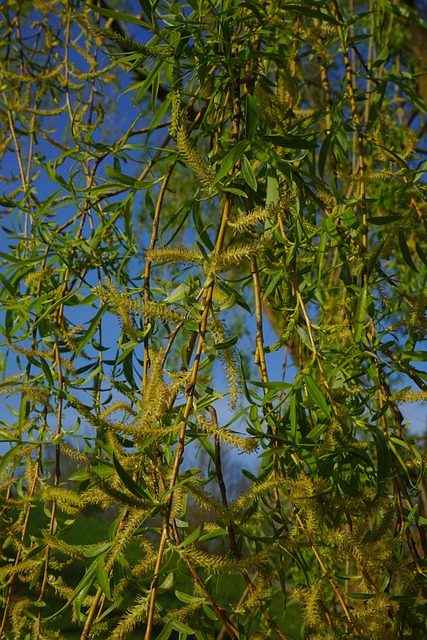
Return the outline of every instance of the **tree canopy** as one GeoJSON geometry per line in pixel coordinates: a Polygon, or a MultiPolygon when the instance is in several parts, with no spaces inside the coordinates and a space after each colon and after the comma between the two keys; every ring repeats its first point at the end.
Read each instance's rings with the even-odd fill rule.
{"type": "Polygon", "coordinates": [[[425,185],[427,89],[427,26],[422,3],[387,0],[272,0],[46,1],[5,0],[0,7],[0,126],[1,130],[0,259],[1,411],[0,634],[2,638],[218,639],[357,638],[372,640],[426,638],[426,503],[424,441],[401,412],[403,403],[427,401],[426,344],[427,191],[425,185]]]}

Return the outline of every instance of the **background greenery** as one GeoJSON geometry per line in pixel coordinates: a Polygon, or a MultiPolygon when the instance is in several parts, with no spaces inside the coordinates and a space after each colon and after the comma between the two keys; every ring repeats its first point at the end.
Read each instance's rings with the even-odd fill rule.
{"type": "Polygon", "coordinates": [[[422,2],[276,1],[103,2],[6,0],[0,7],[2,172],[1,215],[1,425],[0,638],[149,638],[165,639],[362,638],[426,638],[426,512],[424,444],[401,414],[400,404],[427,400],[426,349],[427,194],[424,179],[427,33],[422,2]]]}

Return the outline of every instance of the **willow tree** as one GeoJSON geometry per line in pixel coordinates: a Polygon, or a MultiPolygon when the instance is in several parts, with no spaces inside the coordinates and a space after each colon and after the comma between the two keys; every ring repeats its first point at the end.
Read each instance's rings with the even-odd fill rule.
{"type": "Polygon", "coordinates": [[[1,7],[1,123],[2,135],[1,254],[1,392],[5,399],[1,416],[1,638],[170,638],[364,638],[426,638],[424,453],[398,405],[427,399],[425,334],[426,330],[427,198],[424,180],[426,91],[423,58],[427,37],[421,11],[408,2],[295,1],[103,2],[6,0],[1,7]],[[86,515],[105,509],[110,531],[92,540],[86,515]],[[246,491],[232,495],[225,457],[246,476],[246,491]],[[62,471],[68,456],[77,460],[78,470],[69,477],[62,471]]]}

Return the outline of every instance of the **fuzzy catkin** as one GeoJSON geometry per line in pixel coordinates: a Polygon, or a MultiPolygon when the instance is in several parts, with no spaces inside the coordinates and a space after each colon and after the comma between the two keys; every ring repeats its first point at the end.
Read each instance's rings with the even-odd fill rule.
{"type": "Polygon", "coordinates": [[[209,164],[203,160],[201,156],[192,144],[185,124],[181,122],[176,131],[176,138],[177,148],[181,155],[185,163],[194,173],[204,187],[208,188],[212,186],[215,176],[215,174],[209,164]]]}

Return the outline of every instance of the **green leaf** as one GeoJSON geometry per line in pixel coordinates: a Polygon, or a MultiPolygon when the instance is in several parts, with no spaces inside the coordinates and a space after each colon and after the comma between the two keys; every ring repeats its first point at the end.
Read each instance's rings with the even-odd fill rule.
{"type": "Polygon", "coordinates": [[[278,271],[271,279],[264,292],[263,291],[263,296],[265,300],[268,300],[268,297],[278,288],[279,284],[283,281],[284,277],[284,275],[283,271],[279,270],[278,271]]]}
{"type": "Polygon", "coordinates": [[[203,602],[204,600],[203,598],[192,595],[189,594],[181,591],[175,590],[175,594],[178,599],[182,602],[187,603],[199,602],[203,602]]]}
{"type": "Polygon", "coordinates": [[[190,544],[191,544],[197,541],[200,537],[203,531],[204,524],[202,522],[193,532],[184,538],[180,545],[180,548],[184,548],[190,544]]]}
{"type": "Polygon", "coordinates": [[[297,401],[295,393],[292,393],[290,400],[290,410],[289,415],[290,419],[291,435],[293,441],[296,442],[300,439],[299,434],[299,426],[297,418],[297,401]]]}
{"type": "Polygon", "coordinates": [[[371,66],[371,69],[373,69],[381,66],[386,62],[390,55],[390,50],[388,44],[386,43],[381,50],[375,59],[371,66]]]}
{"type": "Polygon", "coordinates": [[[245,152],[248,148],[250,144],[248,140],[242,140],[232,147],[232,148],[224,158],[220,162],[220,168],[213,181],[211,187],[215,186],[220,180],[230,173],[230,172],[235,166],[237,162],[241,159],[245,152]]]}
{"type": "Polygon", "coordinates": [[[319,152],[318,167],[320,177],[323,178],[323,176],[329,151],[333,137],[333,133],[331,131],[325,138],[322,144],[319,152]]]}
{"type": "Polygon", "coordinates": [[[268,166],[267,171],[267,187],[266,202],[266,206],[277,203],[279,199],[279,191],[277,173],[276,169],[272,166],[268,166]]]}
{"type": "Polygon", "coordinates": [[[167,113],[170,108],[171,101],[171,97],[169,94],[166,99],[162,101],[160,107],[155,111],[155,115],[152,120],[148,129],[147,134],[147,142],[150,137],[152,133],[156,130],[160,123],[167,113]]]}
{"type": "Polygon", "coordinates": [[[121,172],[117,171],[115,167],[107,166],[106,165],[105,170],[107,175],[117,184],[122,184],[128,186],[133,187],[136,179],[131,176],[126,175],[121,172]]]}
{"type": "Polygon", "coordinates": [[[247,140],[252,141],[256,135],[257,127],[257,107],[255,98],[247,92],[245,100],[245,136],[247,140]]]}
{"type": "Polygon", "coordinates": [[[368,224],[381,225],[388,225],[394,222],[401,221],[402,221],[402,216],[398,215],[392,215],[388,216],[383,216],[371,217],[367,219],[368,224]]]}
{"type": "Polygon", "coordinates": [[[67,187],[67,184],[63,177],[58,173],[57,172],[56,167],[56,163],[54,162],[52,163],[48,162],[45,166],[46,173],[48,177],[51,181],[59,184],[62,186],[67,187]]]}
{"type": "Polygon", "coordinates": [[[132,228],[132,219],[134,203],[134,198],[132,192],[126,199],[123,205],[123,217],[125,230],[128,242],[132,244],[133,237],[132,228]]]}
{"type": "Polygon", "coordinates": [[[246,311],[251,312],[251,309],[248,303],[245,299],[236,289],[229,285],[226,281],[222,280],[218,280],[217,284],[224,292],[230,296],[234,296],[236,303],[240,306],[246,311]]]}
{"type": "Polygon", "coordinates": [[[401,354],[402,361],[403,360],[407,360],[417,362],[427,362],[427,351],[413,349],[407,352],[406,351],[401,354]]]}
{"type": "Polygon", "coordinates": [[[324,396],[313,379],[310,374],[303,374],[303,377],[305,385],[306,386],[309,398],[322,410],[326,417],[330,418],[330,408],[324,396]]]}
{"type": "Polygon", "coordinates": [[[257,181],[251,165],[249,161],[245,155],[243,155],[241,161],[241,167],[243,176],[245,180],[249,187],[256,191],[257,191],[257,181]]]}
{"type": "Polygon", "coordinates": [[[19,457],[19,453],[21,450],[21,445],[17,445],[9,449],[4,453],[1,455],[0,460],[0,474],[2,474],[4,470],[7,466],[15,457],[19,457]]]}
{"type": "Polygon", "coordinates": [[[366,314],[367,316],[368,296],[368,288],[366,284],[360,293],[357,304],[354,321],[353,338],[356,343],[360,342],[365,324],[366,314]]]}
{"type": "Polygon", "coordinates": [[[377,496],[381,495],[390,474],[391,466],[390,452],[384,434],[379,429],[373,428],[371,432],[374,440],[377,454],[377,496]]]}
{"type": "Polygon", "coordinates": [[[214,621],[217,621],[217,616],[209,605],[205,603],[202,607],[204,612],[208,618],[214,621]]]}
{"type": "Polygon", "coordinates": [[[51,368],[48,363],[43,357],[39,356],[39,361],[46,380],[49,386],[53,389],[54,387],[54,380],[51,368]]]}
{"type": "Polygon", "coordinates": [[[130,23],[135,24],[139,26],[146,26],[146,24],[141,20],[130,14],[125,13],[120,11],[113,10],[95,5],[87,1],[87,5],[95,12],[118,21],[122,21],[126,23],[130,23]]]}
{"type": "Polygon", "coordinates": [[[214,343],[213,343],[211,347],[213,349],[219,349],[217,350],[228,349],[236,345],[238,341],[239,336],[237,334],[233,336],[222,342],[214,343]]]}
{"type": "Polygon", "coordinates": [[[358,231],[361,227],[361,223],[355,215],[352,209],[349,208],[344,210],[342,216],[346,224],[350,227],[358,231]]]}
{"type": "Polygon", "coordinates": [[[234,194],[243,198],[247,198],[248,196],[245,192],[240,189],[234,187],[226,186],[222,188],[222,191],[225,192],[234,194]]]}
{"type": "Polygon", "coordinates": [[[312,349],[312,345],[310,339],[310,337],[305,327],[300,326],[302,325],[296,325],[296,330],[301,339],[302,343],[311,351],[312,349]]]}
{"type": "Polygon", "coordinates": [[[189,295],[195,290],[194,283],[186,279],[185,281],[180,284],[167,295],[163,300],[164,303],[169,304],[175,303],[180,301],[184,299],[189,295]]]}
{"type": "Polygon", "coordinates": [[[138,0],[139,3],[144,13],[148,20],[151,24],[154,24],[154,16],[152,3],[148,0],[138,0]]]}
{"type": "Polygon", "coordinates": [[[12,298],[16,298],[17,293],[16,289],[4,275],[0,272],[0,281],[4,289],[9,292],[12,297],[12,298]]]}
{"type": "Polygon", "coordinates": [[[426,265],[427,265],[427,255],[426,255],[421,247],[417,241],[416,243],[416,247],[418,255],[423,263],[426,265]]]}
{"type": "Polygon", "coordinates": [[[316,149],[318,144],[301,136],[283,135],[265,135],[260,137],[261,141],[267,142],[276,146],[292,149],[316,149]]]}
{"type": "Polygon", "coordinates": [[[289,4],[285,3],[282,8],[291,12],[299,13],[304,16],[308,16],[319,20],[327,22],[334,25],[343,25],[343,23],[337,20],[333,17],[327,14],[322,11],[318,10],[308,7],[306,3],[300,5],[296,4],[289,4]]]}
{"type": "Polygon", "coordinates": [[[173,628],[171,621],[168,621],[164,628],[162,630],[159,635],[156,636],[156,640],[168,640],[174,629],[173,628]]]}
{"type": "Polygon", "coordinates": [[[106,479],[110,477],[114,474],[114,469],[106,464],[102,464],[104,465],[99,465],[90,467],[90,472],[87,467],[79,470],[73,474],[69,476],[68,480],[77,481],[84,481],[89,479],[93,476],[90,474],[94,474],[99,477],[106,479]]]}
{"type": "Polygon", "coordinates": [[[137,105],[144,97],[146,93],[152,85],[156,77],[159,75],[164,64],[164,60],[158,60],[154,65],[153,69],[152,69],[144,80],[136,83],[128,87],[122,91],[121,96],[131,91],[137,90],[137,93],[134,99],[134,104],[137,105]]]}
{"type": "Polygon", "coordinates": [[[159,593],[165,593],[169,591],[173,586],[175,582],[175,572],[171,571],[167,573],[165,578],[161,584],[159,585],[158,590],[159,593]]]}
{"type": "Polygon", "coordinates": [[[95,581],[98,566],[97,565],[97,561],[94,561],[87,569],[83,577],[74,590],[64,606],[51,615],[42,619],[45,622],[52,620],[56,618],[68,608],[70,604],[74,603],[75,607],[76,615],[79,624],[82,620],[81,613],[81,605],[89,590],[95,581]]]}
{"type": "Polygon", "coordinates": [[[215,529],[203,535],[202,535],[198,538],[198,542],[200,543],[219,538],[228,536],[229,534],[228,530],[226,529],[215,529]]]}
{"type": "Polygon", "coordinates": [[[100,322],[102,317],[107,310],[107,305],[103,304],[100,308],[96,314],[92,319],[88,328],[84,334],[79,340],[78,345],[76,351],[76,355],[78,355],[82,352],[84,348],[89,342],[100,327],[100,322]]]}
{"type": "Polygon", "coordinates": [[[247,383],[264,389],[271,389],[280,392],[290,389],[294,386],[292,384],[282,381],[273,382],[271,381],[265,381],[260,382],[260,381],[247,380],[247,383]]]}
{"type": "Polygon", "coordinates": [[[138,387],[137,383],[135,379],[135,373],[134,358],[133,351],[137,343],[133,342],[123,344],[123,353],[116,361],[116,365],[119,360],[122,364],[124,376],[131,389],[136,390],[138,387]]]}
{"type": "Polygon", "coordinates": [[[130,492],[137,497],[143,500],[147,500],[154,503],[155,502],[151,495],[147,491],[143,490],[125,470],[120,463],[115,453],[113,453],[112,459],[115,468],[119,476],[123,483],[130,492]]]}
{"type": "Polygon", "coordinates": [[[103,555],[97,560],[97,569],[96,576],[98,584],[107,598],[110,599],[111,592],[110,587],[109,577],[107,572],[104,566],[105,556],[103,555]]]}
{"type": "Polygon", "coordinates": [[[368,279],[377,264],[385,246],[394,238],[394,234],[392,233],[383,235],[374,250],[369,260],[367,271],[367,277],[368,279]]]}
{"type": "Polygon", "coordinates": [[[171,622],[173,629],[179,632],[179,633],[183,633],[191,635],[194,633],[191,627],[181,621],[177,620],[172,620],[171,622]]]}
{"type": "Polygon", "coordinates": [[[314,442],[318,442],[321,435],[327,430],[329,425],[327,423],[323,422],[324,423],[319,423],[307,434],[306,438],[314,442]]]}
{"type": "Polygon", "coordinates": [[[398,232],[399,244],[401,251],[403,257],[407,265],[413,270],[418,273],[418,270],[415,265],[412,258],[411,253],[408,246],[406,240],[404,228],[400,228],[398,232]]]}
{"type": "Polygon", "coordinates": [[[83,551],[83,555],[86,557],[94,557],[104,553],[105,552],[109,549],[110,549],[113,543],[111,542],[104,542],[89,548],[88,548],[83,551]]]}

